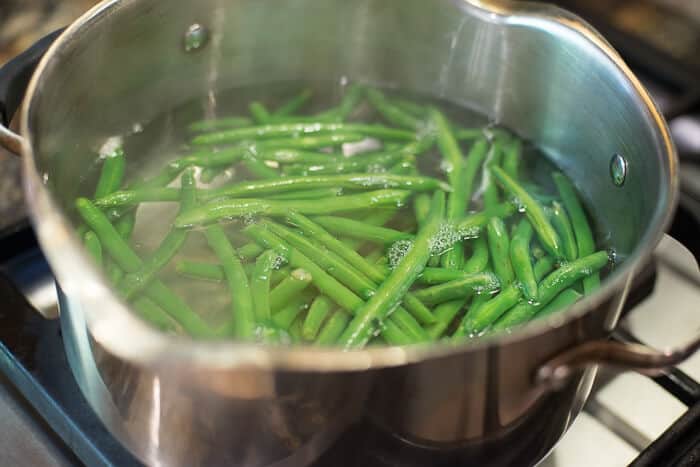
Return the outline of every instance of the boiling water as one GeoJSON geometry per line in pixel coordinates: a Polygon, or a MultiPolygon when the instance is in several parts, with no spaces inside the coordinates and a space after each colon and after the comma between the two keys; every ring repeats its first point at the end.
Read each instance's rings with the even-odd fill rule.
{"type": "MultiPolygon", "coordinates": [[[[273,111],[279,103],[297,93],[299,89],[313,87],[314,93],[311,102],[302,110],[302,114],[312,115],[337,105],[343,95],[343,88],[326,83],[284,83],[259,87],[238,88],[201,100],[190,102],[163,115],[152,122],[135,124],[132,134],[108,142],[102,150],[107,151],[115,144],[122,144],[127,160],[127,175],[125,183],[154,176],[170,161],[191,152],[189,141],[193,135],[186,127],[194,121],[232,116],[248,116],[248,103],[258,100],[273,111]]],[[[175,271],[175,264],[182,259],[200,262],[219,263],[200,229],[194,229],[178,254],[157,277],[181,297],[214,328],[224,325],[231,317],[230,294],[226,283],[188,278],[175,271]]],[[[178,203],[152,203],[139,204],[131,245],[142,258],[148,258],[158,247],[171,228],[179,207],[178,203]]],[[[550,175],[554,168],[547,157],[532,144],[524,143],[520,177],[537,187],[539,199],[555,198],[556,194],[550,175]]],[[[433,105],[441,109],[455,125],[465,128],[483,128],[486,136],[494,125],[476,112],[441,101],[413,95],[401,94],[401,98],[408,98],[424,105],[433,105]]],[[[446,166],[436,147],[418,158],[417,164],[419,173],[444,179],[446,166]]],[[[228,168],[209,183],[200,181],[201,169],[197,168],[198,187],[202,189],[218,187],[234,181],[249,179],[250,175],[240,165],[228,168]]],[[[401,209],[387,225],[398,230],[416,232],[412,202],[401,209]]],[[[250,242],[240,230],[248,223],[257,222],[254,217],[225,222],[224,227],[235,248],[250,242]]],[[[479,232],[459,232],[446,228],[435,241],[436,250],[447,251],[457,239],[475,237],[479,232]]],[[[368,103],[363,103],[353,113],[349,121],[384,123],[368,103]]],[[[398,263],[411,244],[404,241],[389,246],[385,252],[390,266],[398,263]]],[[[377,141],[364,141],[365,145],[345,144],[341,150],[348,156],[365,148],[382,150],[377,141]]],[[[475,182],[475,192],[469,205],[469,210],[481,210],[481,175],[475,182]]],[[[360,254],[368,254],[377,246],[365,243],[360,249],[360,254]]],[[[466,157],[471,143],[464,142],[461,147],[466,157]]],[[[94,186],[84,186],[84,193],[88,194],[94,192],[94,186]]],[[[470,254],[470,241],[466,240],[466,255],[470,254]]],[[[501,192],[501,202],[509,198],[501,192]]],[[[392,92],[387,92],[387,96],[398,96],[392,92]]],[[[171,186],[179,186],[176,180],[171,186]]]]}

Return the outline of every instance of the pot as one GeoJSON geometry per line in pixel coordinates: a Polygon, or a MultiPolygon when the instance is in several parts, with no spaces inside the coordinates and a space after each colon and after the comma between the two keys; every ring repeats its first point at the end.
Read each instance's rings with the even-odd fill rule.
{"type": "MultiPolygon", "coordinates": [[[[531,465],[539,461],[566,431],[588,395],[598,363],[653,373],[680,362],[697,349],[700,339],[668,352],[609,341],[636,270],[647,261],[674,212],[678,187],[676,154],[665,122],[644,88],[606,41],[581,20],[555,7],[495,0],[201,0],[108,0],[95,7],[63,32],[44,55],[26,90],[18,134],[0,126],[0,142],[23,155],[25,189],[34,226],[61,288],[60,318],[71,366],[86,398],[112,433],[147,464],[178,466],[207,465],[310,465],[350,426],[361,426],[362,438],[348,450],[361,466],[362,451],[371,445],[400,457],[405,465],[531,465]],[[216,90],[256,83],[321,79],[370,82],[440,97],[475,108],[539,144],[578,186],[599,221],[598,230],[609,234],[622,261],[605,281],[601,289],[570,309],[512,332],[460,344],[380,348],[346,352],[304,347],[285,349],[235,342],[196,342],[159,333],[130,312],[86,255],[75,232],[77,220],[71,205],[97,149],[112,135],[124,133],[191,98],[209,95],[210,110],[215,112],[216,90]]],[[[6,68],[2,82],[13,82],[13,93],[0,92],[6,116],[11,116],[20,76],[42,52],[41,45],[6,68]]]]}

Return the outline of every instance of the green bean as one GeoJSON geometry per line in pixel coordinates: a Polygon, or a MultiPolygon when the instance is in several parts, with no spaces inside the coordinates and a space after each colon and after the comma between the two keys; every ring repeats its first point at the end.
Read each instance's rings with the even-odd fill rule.
{"type": "Polygon", "coordinates": [[[111,154],[104,157],[101,174],[98,180],[95,192],[95,198],[99,198],[118,190],[122,183],[125,171],[126,161],[123,150],[120,147],[111,154]]]}
{"type": "Polygon", "coordinates": [[[175,202],[179,200],[180,194],[179,189],[173,188],[153,187],[151,188],[141,188],[134,190],[128,190],[118,191],[111,194],[95,200],[95,205],[101,208],[105,208],[135,205],[145,202],[153,201],[156,202],[175,202]]]}
{"type": "Polygon", "coordinates": [[[308,272],[303,269],[296,269],[291,272],[291,274],[286,278],[270,292],[269,300],[270,306],[272,310],[278,310],[284,306],[292,297],[297,295],[308,287],[311,283],[312,277],[308,272]]]}
{"type": "Polygon", "coordinates": [[[537,304],[522,303],[506,313],[493,327],[493,331],[501,331],[526,322],[532,319],[541,309],[547,305],[560,293],[582,279],[602,269],[609,261],[607,252],[601,251],[568,263],[561,264],[559,268],[544,278],[540,283],[538,289],[538,300],[537,304]]]}
{"type": "Polygon", "coordinates": [[[467,232],[469,236],[478,236],[479,230],[486,226],[491,218],[497,217],[503,219],[508,217],[516,212],[516,207],[511,203],[502,203],[490,208],[488,208],[480,212],[467,215],[464,219],[457,224],[457,226],[460,231],[467,232]]]}
{"type": "Polygon", "coordinates": [[[505,145],[502,164],[504,170],[511,178],[516,179],[518,178],[519,168],[521,160],[522,146],[522,141],[518,138],[513,138],[509,143],[505,145]]]}
{"type": "Polygon", "coordinates": [[[490,293],[498,290],[500,286],[500,282],[497,276],[488,272],[482,272],[480,273],[468,274],[459,279],[422,289],[414,292],[415,296],[424,303],[428,305],[434,305],[466,297],[473,293],[490,293]]]}
{"type": "Polygon", "coordinates": [[[374,295],[357,309],[354,317],[340,338],[340,342],[345,348],[360,347],[365,345],[369,340],[376,326],[377,321],[382,322],[397,308],[405,294],[425,267],[431,255],[431,244],[442,224],[444,218],[445,204],[444,194],[437,191],[434,196],[431,211],[431,218],[419,232],[411,248],[384,282],[379,286],[374,295]]]}
{"type": "Polygon", "coordinates": [[[189,125],[188,129],[192,132],[203,132],[221,130],[242,127],[250,126],[252,123],[251,119],[246,117],[226,117],[228,118],[223,118],[208,120],[203,120],[195,122],[189,125]]]}
{"type": "Polygon", "coordinates": [[[257,258],[250,285],[255,317],[259,323],[266,320],[271,317],[270,295],[270,285],[271,275],[278,257],[278,256],[273,250],[267,250],[257,258]]]}
{"type": "Polygon", "coordinates": [[[486,136],[484,130],[480,128],[463,128],[461,129],[455,129],[455,137],[460,141],[468,140],[472,140],[486,136]]]}
{"type": "MultiPolygon", "coordinates": [[[[128,299],[132,297],[152,281],[159,271],[164,268],[181,248],[187,237],[187,231],[180,229],[172,229],[166,236],[156,250],[149,259],[145,260],[143,266],[137,271],[129,273],[124,277],[118,285],[118,288],[124,297],[128,299]]],[[[194,177],[194,173],[192,169],[188,169],[183,174],[181,178],[181,212],[191,209],[196,203],[196,183],[194,177]]]]}
{"type": "Polygon", "coordinates": [[[123,238],[127,240],[130,238],[133,231],[135,227],[136,217],[136,213],[133,211],[123,214],[116,222],[115,227],[118,232],[123,238]]]}
{"type": "Polygon", "coordinates": [[[250,103],[249,107],[249,111],[256,125],[263,125],[269,122],[271,118],[270,114],[266,108],[260,101],[255,101],[250,103]]]}
{"type": "Polygon", "coordinates": [[[473,240],[472,256],[466,261],[463,270],[467,273],[473,273],[485,271],[489,261],[489,257],[488,246],[485,235],[481,235],[473,240]]]}
{"type": "Polygon", "coordinates": [[[321,295],[317,297],[310,306],[309,311],[303,323],[301,334],[305,340],[312,341],[316,338],[324,322],[332,310],[332,304],[329,299],[321,295]]]}
{"type": "Polygon", "coordinates": [[[483,187],[483,203],[485,208],[488,209],[496,206],[499,202],[499,192],[498,187],[494,180],[494,177],[492,173],[492,168],[496,167],[500,164],[502,153],[502,149],[499,142],[495,140],[492,140],[486,163],[484,164],[482,181],[483,187]]]}
{"type": "MultiPolygon", "coordinates": [[[[473,185],[477,172],[483,161],[487,152],[487,144],[485,140],[478,140],[473,146],[466,159],[460,167],[454,192],[450,194],[448,206],[448,220],[452,222],[456,222],[460,220],[469,206],[469,200],[473,193],[473,185]]],[[[464,247],[462,243],[458,242],[443,256],[442,263],[444,267],[450,267],[458,269],[462,267],[464,262],[464,247]]]]}
{"type": "Polygon", "coordinates": [[[536,201],[514,180],[498,167],[493,166],[490,170],[499,183],[514,197],[518,199],[520,204],[525,207],[525,214],[530,221],[542,244],[548,252],[557,258],[561,257],[561,252],[560,240],[558,235],[547,218],[541,205],[536,201]]]}
{"type": "Polygon", "coordinates": [[[382,167],[386,170],[391,165],[404,157],[400,152],[366,155],[361,155],[344,158],[340,160],[328,160],[324,163],[308,165],[289,165],[286,173],[293,175],[301,175],[312,174],[316,175],[323,174],[333,174],[356,173],[364,171],[368,171],[372,167],[382,167]]]}
{"type": "Polygon", "coordinates": [[[244,245],[237,249],[238,257],[245,260],[250,260],[255,259],[265,250],[256,243],[252,242],[244,245]]]}
{"type": "Polygon", "coordinates": [[[429,194],[425,193],[421,193],[415,197],[414,202],[414,210],[415,216],[419,226],[423,226],[429,216],[430,205],[431,203],[431,198],[429,194]]]}
{"type": "Polygon", "coordinates": [[[102,266],[103,262],[103,256],[101,243],[95,233],[91,231],[87,231],[83,237],[84,244],[86,248],[95,262],[98,266],[102,266]]]}
{"type": "Polygon", "coordinates": [[[457,185],[463,160],[463,156],[458,142],[452,132],[451,125],[442,112],[435,108],[429,109],[429,116],[430,120],[434,126],[437,136],[437,144],[444,160],[443,166],[452,185],[457,185]]]}
{"type": "Polygon", "coordinates": [[[421,284],[430,285],[437,285],[452,281],[463,279],[471,274],[462,270],[450,269],[439,267],[435,268],[431,267],[426,267],[418,280],[421,284]]]}
{"type": "Polygon", "coordinates": [[[570,288],[563,291],[547,305],[540,309],[535,318],[540,318],[548,316],[558,311],[560,311],[569,307],[578,301],[584,296],[572,288],[570,288]]]}
{"type": "Polygon", "coordinates": [[[297,315],[295,319],[292,323],[289,328],[289,334],[291,337],[293,343],[302,343],[306,341],[303,339],[302,332],[303,323],[305,320],[305,314],[303,311],[297,315]]]}
{"type": "Polygon", "coordinates": [[[294,248],[292,248],[285,242],[276,235],[258,224],[252,224],[245,228],[245,233],[262,245],[267,248],[273,249],[281,256],[286,259],[292,267],[306,269],[311,275],[314,286],[319,290],[321,294],[325,295],[332,300],[342,308],[349,310],[354,310],[360,307],[363,303],[362,299],[330,275],[314,262],[294,248]]]}
{"type": "Polygon", "coordinates": [[[434,315],[436,319],[436,323],[430,326],[427,331],[429,336],[433,339],[438,339],[443,335],[459,312],[463,308],[467,301],[466,298],[455,300],[442,303],[435,307],[434,311],[434,315]]]}
{"type": "Polygon", "coordinates": [[[157,328],[163,331],[170,331],[174,329],[173,321],[170,316],[166,313],[154,302],[148,298],[144,297],[140,297],[134,301],[133,305],[138,314],[157,328]]]}
{"type": "MultiPolygon", "coordinates": [[[[242,197],[265,194],[276,194],[305,189],[312,189],[330,187],[364,190],[375,188],[404,188],[417,191],[432,191],[439,188],[448,192],[451,188],[438,180],[427,177],[404,176],[388,174],[347,174],[335,176],[326,175],[299,177],[289,177],[284,179],[240,182],[216,189],[200,190],[198,194],[199,199],[207,201],[217,198],[230,197],[242,197]]],[[[166,202],[179,200],[179,190],[173,188],[149,187],[132,190],[119,191],[95,201],[96,205],[102,208],[116,207],[147,202],[166,202]]]]}
{"type": "MultiPolygon", "coordinates": [[[[313,261],[363,299],[369,299],[373,294],[377,285],[366,276],[357,271],[343,259],[331,250],[321,250],[303,236],[285,227],[271,222],[263,221],[263,225],[271,232],[278,236],[292,247],[297,249],[313,261]]],[[[408,334],[417,340],[427,340],[427,335],[422,329],[417,321],[404,309],[399,306],[391,318],[408,334]]]]}
{"type": "Polygon", "coordinates": [[[522,219],[518,225],[512,239],[510,251],[510,259],[516,276],[522,285],[525,298],[530,301],[536,301],[538,294],[538,286],[531,260],[530,247],[530,243],[534,232],[530,223],[526,219],[522,219]]]}
{"type": "Polygon", "coordinates": [[[347,326],[351,318],[344,310],[337,310],[326,322],[321,329],[315,341],[315,344],[321,346],[326,346],[335,344],[347,326]]]}
{"type": "Polygon", "coordinates": [[[250,288],[247,276],[243,267],[228,239],[223,229],[219,225],[214,225],[205,230],[205,236],[209,245],[219,259],[221,263],[228,286],[231,297],[232,326],[236,337],[243,339],[249,339],[254,336],[255,318],[250,288]]]}
{"type": "Polygon", "coordinates": [[[281,150],[305,150],[318,149],[330,147],[336,147],[348,143],[358,142],[366,138],[360,133],[341,132],[343,133],[321,134],[310,136],[301,136],[286,138],[280,138],[252,143],[258,154],[263,154],[268,151],[281,150]]]}
{"type": "Polygon", "coordinates": [[[428,113],[428,108],[411,100],[398,98],[393,98],[393,106],[400,108],[404,112],[412,115],[421,119],[425,117],[428,113]]]}
{"type": "Polygon", "coordinates": [[[284,215],[292,210],[307,214],[326,214],[356,210],[363,210],[369,207],[385,205],[399,205],[404,203],[411,193],[404,190],[380,190],[354,195],[342,196],[325,200],[322,204],[314,200],[290,200],[286,201],[255,199],[249,198],[216,200],[204,205],[197,207],[177,216],[175,220],[175,225],[180,228],[189,227],[217,222],[224,219],[253,215],[284,215]]]}
{"type": "Polygon", "coordinates": [[[279,163],[286,164],[302,163],[303,164],[322,164],[330,162],[339,162],[345,156],[294,149],[275,149],[277,150],[260,151],[258,152],[260,159],[275,161],[279,163]]]}
{"type": "Polygon", "coordinates": [[[512,282],[515,276],[511,262],[510,249],[510,241],[506,226],[502,219],[495,217],[488,222],[487,231],[488,244],[492,265],[499,280],[504,287],[512,282]]]}
{"type": "MultiPolygon", "coordinates": [[[[95,233],[100,240],[103,248],[111,257],[120,268],[127,272],[133,272],[139,270],[144,263],[119,234],[103,213],[88,200],[80,197],[76,202],[77,210],[85,222],[95,233]]],[[[194,337],[209,337],[213,335],[211,329],[180,299],[159,281],[155,281],[146,288],[146,295],[180,324],[185,331],[194,337]]]]}
{"type": "MultiPolygon", "coordinates": [[[[569,214],[575,235],[578,251],[578,255],[582,257],[592,254],[595,250],[595,244],[592,231],[583,207],[579,199],[575,189],[571,182],[561,172],[554,172],[552,175],[567,213],[569,214]]],[[[598,274],[593,274],[584,280],[584,290],[587,295],[598,289],[600,283],[600,278],[598,274]]]]}
{"type": "Polygon", "coordinates": [[[343,217],[323,216],[313,217],[313,221],[332,233],[358,239],[372,241],[388,245],[400,240],[410,240],[414,235],[389,228],[369,225],[363,222],[343,217]]]}
{"type": "Polygon", "coordinates": [[[184,260],[181,260],[176,263],[176,272],[193,278],[217,281],[222,281],[225,279],[223,271],[220,264],[202,263],[184,260]]]}
{"type": "MultiPolygon", "coordinates": [[[[379,284],[386,279],[387,274],[378,267],[372,264],[366,259],[334,237],[319,224],[295,212],[290,212],[287,216],[288,221],[299,228],[304,234],[318,242],[343,260],[350,266],[376,284],[379,284]]],[[[404,298],[403,304],[410,313],[419,321],[424,324],[432,324],[435,320],[429,309],[418,300],[409,292],[404,298]]]]}
{"type": "Polygon", "coordinates": [[[345,91],[345,93],[337,109],[332,113],[337,117],[339,121],[345,121],[351,114],[358,105],[365,95],[365,87],[355,83],[352,83],[345,91]]]}
{"type": "Polygon", "coordinates": [[[343,193],[343,189],[339,187],[332,187],[328,188],[322,188],[306,190],[302,190],[274,195],[266,196],[267,199],[274,200],[308,200],[312,199],[321,200],[337,196],[341,196],[343,193]]]}
{"type": "Polygon", "coordinates": [[[555,201],[552,203],[551,216],[551,221],[555,229],[560,236],[562,249],[564,256],[567,261],[572,261],[578,258],[578,250],[575,238],[575,234],[567,214],[562,205],[555,201]]]}
{"type": "MultiPolygon", "coordinates": [[[[186,260],[178,260],[175,267],[177,273],[193,278],[220,282],[225,280],[224,272],[220,264],[216,263],[205,263],[186,260]]],[[[270,286],[276,285],[289,275],[288,268],[272,269],[270,280],[270,286]]],[[[254,274],[254,265],[243,265],[247,273],[254,274]]]]}
{"type": "Polygon", "coordinates": [[[274,117],[285,117],[293,114],[300,110],[312,97],[313,93],[310,89],[303,89],[302,91],[278,107],[273,114],[274,117]]]}
{"type": "Polygon", "coordinates": [[[477,336],[482,333],[517,303],[521,296],[521,290],[517,285],[511,284],[506,287],[497,295],[489,300],[479,304],[475,309],[470,309],[463,319],[453,337],[460,338],[466,336],[477,336]]]}
{"type": "Polygon", "coordinates": [[[201,134],[192,139],[192,144],[196,146],[208,146],[222,144],[229,144],[253,138],[264,139],[295,136],[296,135],[310,135],[329,132],[350,133],[357,133],[372,137],[391,140],[414,140],[416,137],[414,133],[409,131],[373,124],[343,123],[333,123],[316,122],[308,123],[275,124],[240,128],[218,132],[201,134]]]}
{"type": "Polygon", "coordinates": [[[294,296],[289,297],[288,303],[279,311],[273,315],[272,320],[274,324],[285,330],[288,330],[299,314],[308,308],[308,303],[310,298],[307,294],[298,293],[294,296]]]}
{"type": "Polygon", "coordinates": [[[250,175],[257,179],[270,180],[278,179],[280,175],[278,171],[268,166],[261,160],[248,153],[243,159],[243,164],[250,175]]]}
{"type": "Polygon", "coordinates": [[[408,113],[388,100],[382,92],[376,89],[370,88],[366,88],[366,96],[371,105],[377,110],[386,121],[396,126],[407,128],[413,130],[419,129],[422,125],[420,121],[412,115],[408,113]]]}
{"type": "Polygon", "coordinates": [[[535,264],[533,268],[534,275],[537,282],[541,281],[546,275],[554,269],[555,265],[555,261],[551,256],[546,256],[539,259],[535,264]]]}

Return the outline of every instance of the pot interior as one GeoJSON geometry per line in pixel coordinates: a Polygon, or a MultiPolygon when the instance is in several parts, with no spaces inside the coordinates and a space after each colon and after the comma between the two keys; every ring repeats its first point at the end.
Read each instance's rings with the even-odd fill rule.
{"type": "MultiPolygon", "coordinates": [[[[345,82],[359,81],[435,97],[469,107],[539,145],[568,176],[573,179],[597,223],[598,237],[614,247],[619,258],[633,256],[644,240],[656,237],[661,224],[672,208],[675,170],[665,127],[635,83],[592,39],[581,33],[585,26],[564,15],[555,21],[536,7],[527,13],[508,14],[508,4],[449,0],[322,0],[251,0],[190,2],[186,0],[125,0],[104,3],[50,58],[34,89],[27,121],[34,157],[34,167],[63,215],[78,225],[73,203],[77,196],[91,192],[97,177],[97,154],[108,138],[129,134],[185,102],[200,99],[191,111],[197,115],[216,115],[222,105],[217,96],[230,88],[286,82],[333,82],[340,88],[345,82]],[[209,37],[200,49],[187,51],[185,34],[194,23],[204,27],[209,37]],[[622,158],[627,172],[624,183],[613,183],[611,160],[622,158]]],[[[176,121],[160,126],[155,145],[167,145],[180,129],[176,121]]],[[[138,167],[146,167],[155,151],[134,151],[128,157],[138,167]]]]}

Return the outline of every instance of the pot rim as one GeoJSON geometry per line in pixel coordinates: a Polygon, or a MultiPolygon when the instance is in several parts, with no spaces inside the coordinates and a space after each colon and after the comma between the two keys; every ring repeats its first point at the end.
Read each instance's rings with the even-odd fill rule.
{"type": "Polygon", "coordinates": [[[449,0],[461,9],[490,22],[505,24],[539,24],[554,28],[563,34],[572,34],[599,50],[601,58],[611,62],[626,81],[648,114],[649,120],[658,133],[663,157],[667,159],[670,178],[666,201],[657,207],[652,224],[633,252],[603,283],[600,289],[565,311],[523,326],[510,333],[486,337],[461,343],[436,343],[397,347],[384,347],[347,351],[306,346],[282,347],[261,344],[225,341],[194,341],[184,337],[167,335],[151,327],[129,310],[128,306],[112,290],[100,271],[90,261],[70,223],[64,215],[37,171],[29,122],[37,92],[44,80],[50,63],[60,59],[61,53],[84,29],[127,4],[139,0],[104,0],[69,26],[51,47],[41,61],[29,85],[23,105],[21,123],[24,184],[31,219],[43,250],[49,260],[59,282],[68,295],[87,297],[93,303],[100,303],[100,307],[84,311],[94,339],[111,352],[134,363],[149,367],[175,366],[222,370],[238,367],[274,368],[295,371],[359,371],[376,368],[397,366],[520,342],[560,328],[581,317],[625,288],[634,270],[649,259],[674,214],[678,196],[678,159],[667,124],[650,96],[619,55],[592,27],[576,16],[557,7],[531,3],[514,3],[508,0],[449,0]]]}

